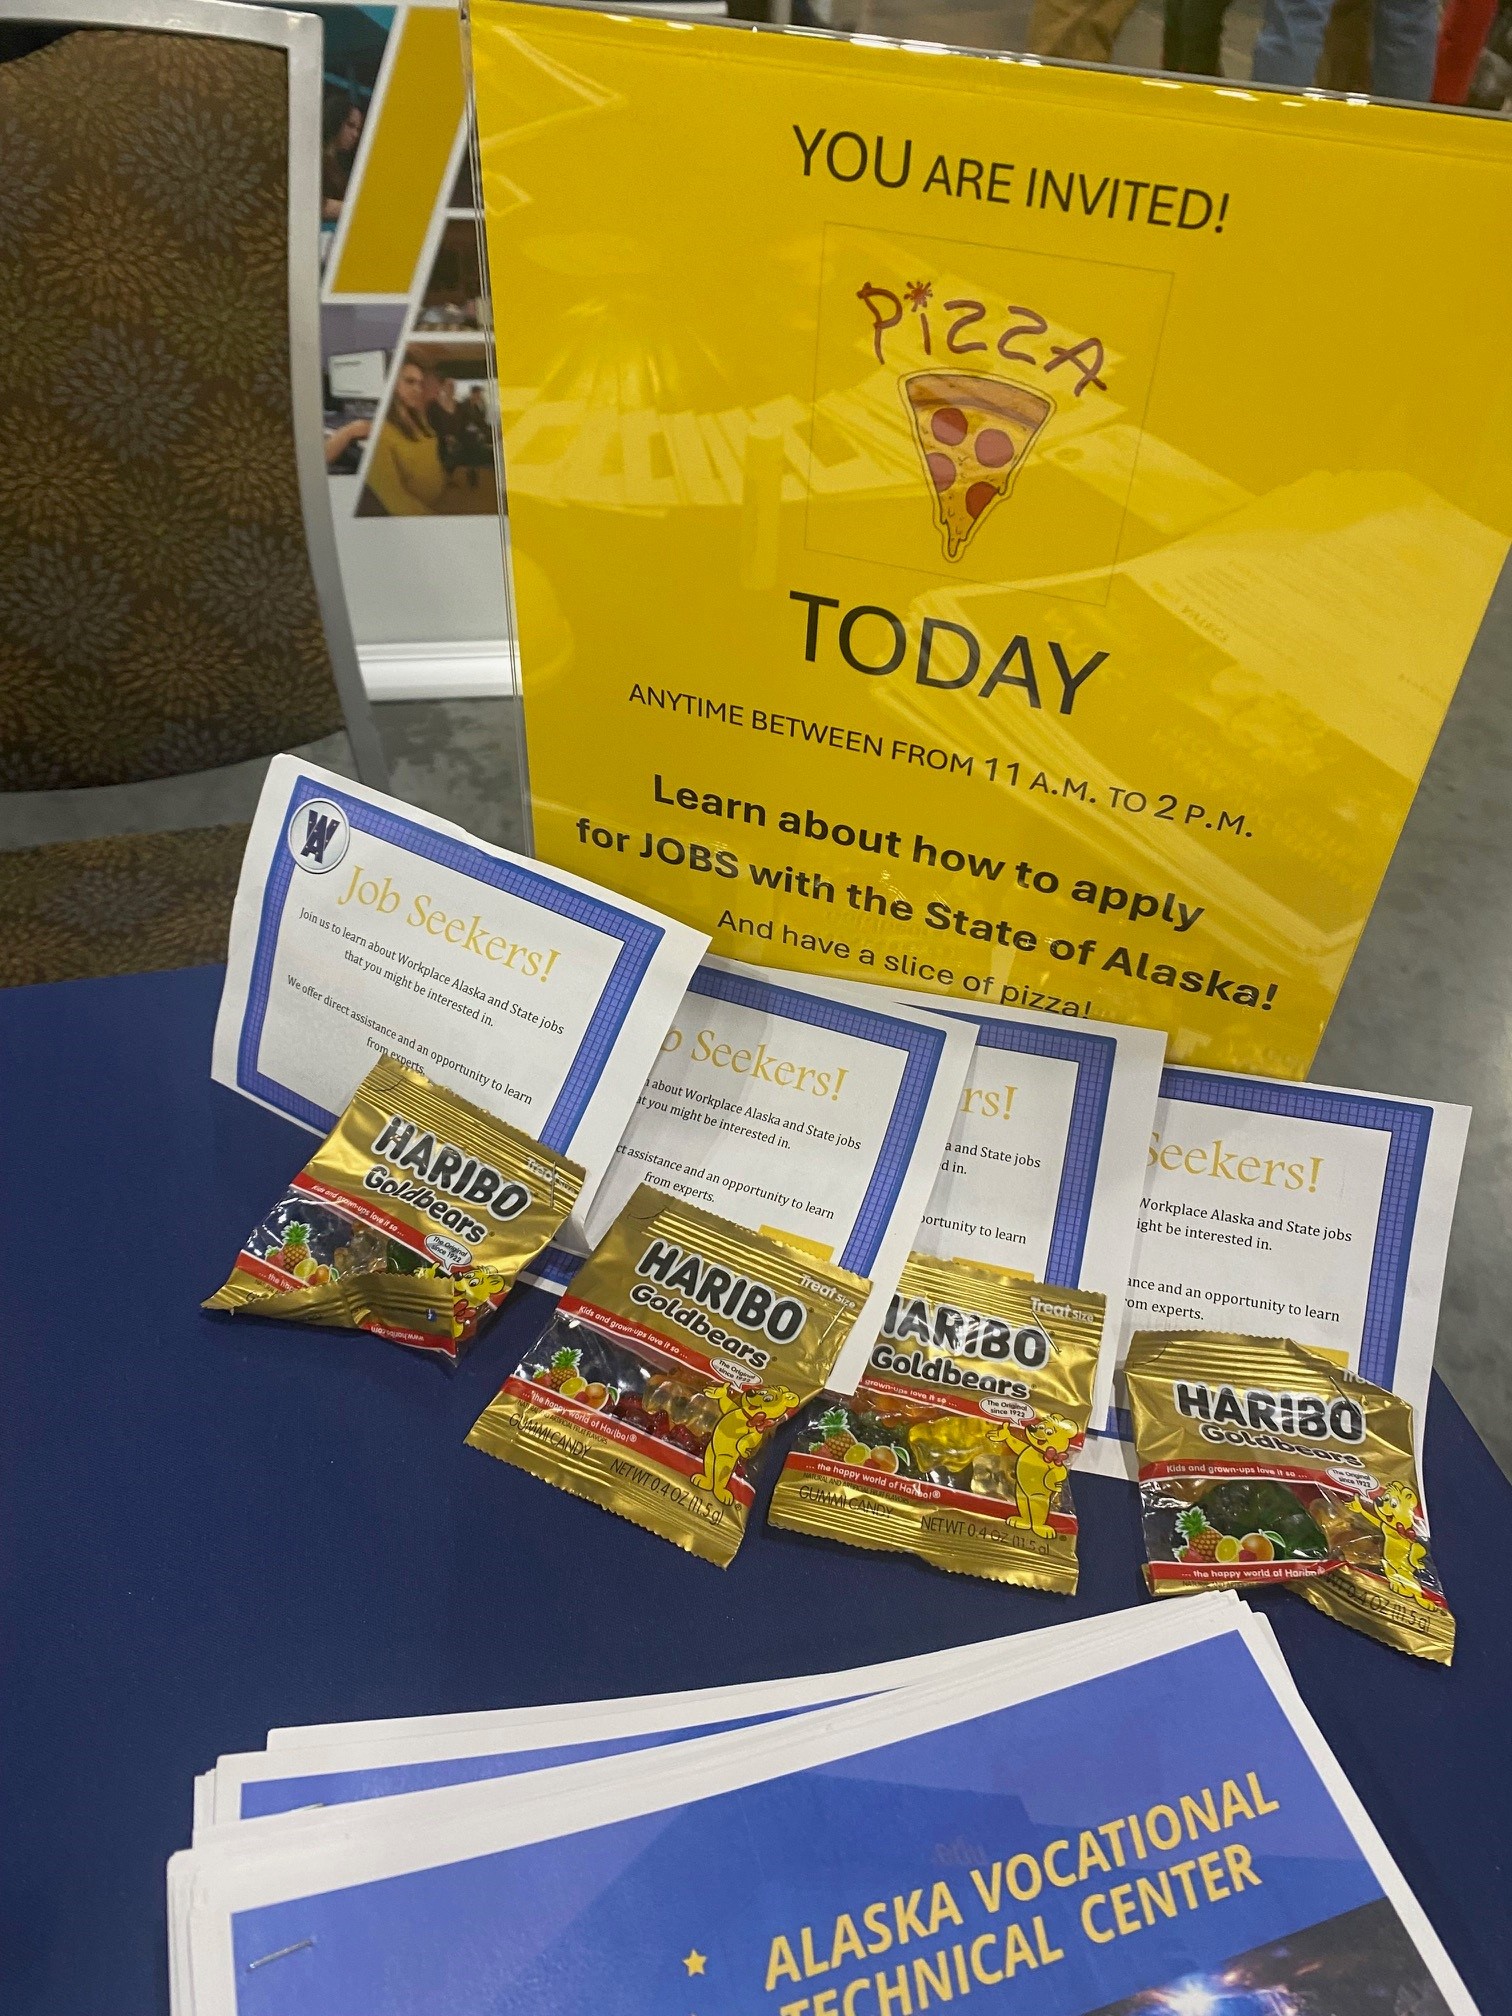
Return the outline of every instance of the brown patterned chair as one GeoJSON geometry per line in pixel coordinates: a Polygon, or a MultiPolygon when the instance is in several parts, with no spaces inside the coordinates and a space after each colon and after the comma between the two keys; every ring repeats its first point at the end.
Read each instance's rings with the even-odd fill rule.
{"type": "MultiPolygon", "coordinates": [[[[0,793],[69,793],[216,770],[346,730],[357,775],[381,786],[387,779],[341,592],[321,445],[316,314],[321,31],[317,19],[211,0],[179,0],[153,17],[153,0],[0,0],[7,21],[69,31],[0,66],[0,793]]],[[[244,828],[138,833],[0,853],[0,985],[220,959],[244,828]]]]}

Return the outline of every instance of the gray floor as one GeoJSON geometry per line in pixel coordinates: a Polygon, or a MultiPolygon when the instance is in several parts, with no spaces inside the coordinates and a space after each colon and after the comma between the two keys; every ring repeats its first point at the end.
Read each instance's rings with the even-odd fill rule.
{"type": "Polygon", "coordinates": [[[1512,1476],[1512,1332],[1498,1312],[1512,1193],[1512,852],[1512,575],[1509,568],[1493,600],[1311,1074],[1315,1080],[1459,1102],[1474,1109],[1449,1261],[1436,1364],[1504,1469],[1512,1476]]]}
{"type": "Polygon", "coordinates": [[[445,815],[492,842],[518,849],[523,846],[523,821],[518,802],[515,703],[503,700],[438,703],[390,703],[376,709],[396,794],[432,812],[445,815]]]}

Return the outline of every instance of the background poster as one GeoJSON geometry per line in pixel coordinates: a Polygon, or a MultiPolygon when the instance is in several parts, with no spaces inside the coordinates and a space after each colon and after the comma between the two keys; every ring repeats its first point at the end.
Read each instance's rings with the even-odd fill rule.
{"type": "Polygon", "coordinates": [[[472,36],[536,838],[540,853],[699,923],[718,952],[1006,1004],[1166,1028],[1175,1060],[1296,1077],[1309,1063],[1508,545],[1510,416],[1503,340],[1512,281],[1483,255],[1512,191],[1512,136],[1495,122],[986,59],[477,0],[472,36]]]}
{"type": "MultiPolygon", "coordinates": [[[[344,585],[360,645],[487,643],[500,655],[509,633],[500,549],[502,526],[493,454],[497,411],[486,362],[475,199],[466,147],[466,112],[460,20],[455,0],[375,8],[339,0],[317,6],[325,37],[321,178],[321,351],[327,463],[344,585]]],[[[375,696],[387,697],[380,651],[375,696]]]]}

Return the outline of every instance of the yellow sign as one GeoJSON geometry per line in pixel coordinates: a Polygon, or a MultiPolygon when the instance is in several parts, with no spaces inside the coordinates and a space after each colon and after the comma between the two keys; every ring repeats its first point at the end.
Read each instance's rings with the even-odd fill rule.
{"type": "Polygon", "coordinates": [[[1286,1076],[1307,1069],[1506,552],[1512,520],[1507,264],[1491,256],[1512,203],[1512,134],[1502,122],[969,56],[476,0],[471,26],[536,839],[540,854],[698,923],[724,953],[954,995],[1164,1027],[1177,1058],[1286,1076]]]}

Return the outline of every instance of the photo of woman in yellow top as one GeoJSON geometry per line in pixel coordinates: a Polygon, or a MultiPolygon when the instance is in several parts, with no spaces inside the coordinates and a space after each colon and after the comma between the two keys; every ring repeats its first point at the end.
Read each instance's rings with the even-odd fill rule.
{"type": "Polygon", "coordinates": [[[408,348],[393,383],[387,409],[373,441],[357,516],[495,515],[498,507],[493,454],[493,422],[485,388],[486,366],[481,340],[459,343],[424,343],[408,348]]]}
{"type": "Polygon", "coordinates": [[[366,474],[367,490],[387,515],[427,515],[439,511],[449,478],[441,456],[439,442],[425,415],[432,396],[424,369],[411,356],[401,365],[386,414],[366,474]]]}

